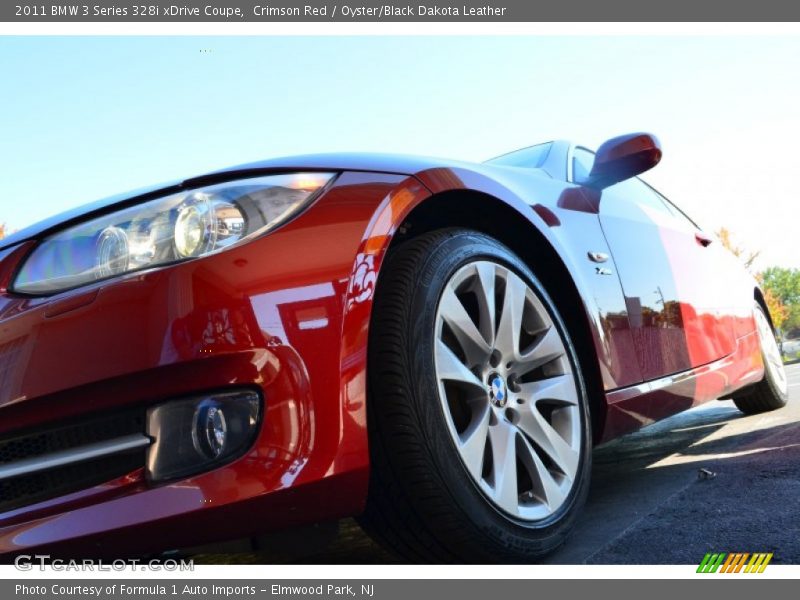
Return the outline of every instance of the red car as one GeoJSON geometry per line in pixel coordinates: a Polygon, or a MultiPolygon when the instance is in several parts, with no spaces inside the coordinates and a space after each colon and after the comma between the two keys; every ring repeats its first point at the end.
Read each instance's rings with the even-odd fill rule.
{"type": "Polygon", "coordinates": [[[195,546],[352,516],[392,551],[411,561],[504,562],[534,560],[563,543],[586,499],[593,445],[703,402],[729,396],[745,414],[777,409],[787,400],[787,384],[762,291],[735,259],[672,203],[635,176],[657,165],[662,151],[653,135],[633,134],[606,141],[596,153],[561,141],[541,144],[479,164],[400,156],[325,155],[280,159],[231,168],[162,187],[97,202],[28,228],[0,241],[0,554],[104,555],[127,556],[195,546]]]}

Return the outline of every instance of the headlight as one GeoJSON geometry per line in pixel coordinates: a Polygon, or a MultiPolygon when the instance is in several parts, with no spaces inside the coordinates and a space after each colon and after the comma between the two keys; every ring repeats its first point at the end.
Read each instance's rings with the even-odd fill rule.
{"type": "Polygon", "coordinates": [[[298,173],[267,176],[224,183],[175,194],[116,212],[81,224],[58,233],[43,241],[24,262],[13,283],[13,291],[30,294],[45,294],[57,292],[129,272],[202,256],[222,250],[245,240],[272,230],[303,210],[334,177],[332,173],[298,173]]]}

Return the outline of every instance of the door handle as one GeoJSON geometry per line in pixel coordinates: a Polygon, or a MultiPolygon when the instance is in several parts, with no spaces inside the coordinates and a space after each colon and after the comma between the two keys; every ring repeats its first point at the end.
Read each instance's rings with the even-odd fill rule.
{"type": "Polygon", "coordinates": [[[713,238],[705,233],[697,231],[699,232],[695,232],[695,238],[698,243],[704,247],[708,246],[713,242],[713,238]]]}

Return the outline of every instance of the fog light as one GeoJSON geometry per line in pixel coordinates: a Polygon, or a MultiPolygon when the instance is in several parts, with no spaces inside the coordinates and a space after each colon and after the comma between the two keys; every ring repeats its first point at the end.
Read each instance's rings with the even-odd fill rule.
{"type": "Polygon", "coordinates": [[[227,439],[227,426],[223,408],[219,406],[213,401],[203,404],[197,411],[197,422],[195,426],[195,440],[200,451],[210,458],[215,458],[221,455],[224,449],[227,439]]]}
{"type": "Polygon", "coordinates": [[[147,478],[152,481],[162,481],[184,477],[218,467],[243,455],[253,443],[257,433],[261,403],[259,395],[252,390],[212,394],[167,402],[149,410],[147,418],[147,432],[153,439],[147,462],[147,478]]]}

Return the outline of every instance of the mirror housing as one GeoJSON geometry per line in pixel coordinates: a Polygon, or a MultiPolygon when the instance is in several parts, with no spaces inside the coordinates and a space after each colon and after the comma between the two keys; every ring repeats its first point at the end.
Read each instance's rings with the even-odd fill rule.
{"type": "Polygon", "coordinates": [[[600,146],[595,156],[595,160],[587,180],[581,183],[600,190],[640,174],[656,166],[660,161],[662,154],[660,143],[654,135],[646,133],[633,133],[609,139],[600,146]]]}

